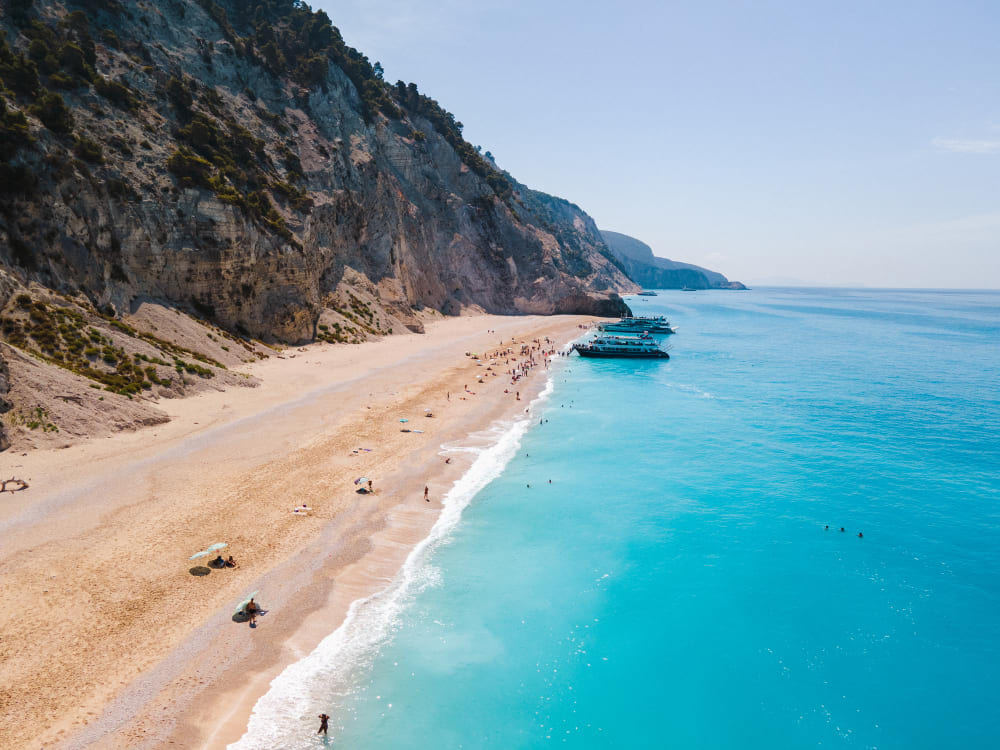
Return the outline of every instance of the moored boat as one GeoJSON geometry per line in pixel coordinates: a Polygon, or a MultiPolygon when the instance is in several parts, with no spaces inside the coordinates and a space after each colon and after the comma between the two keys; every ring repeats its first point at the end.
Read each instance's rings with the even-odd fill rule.
{"type": "Polygon", "coordinates": [[[603,335],[594,338],[586,342],[574,344],[573,348],[581,357],[606,358],[627,358],[668,359],[669,355],[666,350],[662,349],[650,335],[637,336],[615,336],[603,335]]]}
{"type": "Polygon", "coordinates": [[[624,317],[618,320],[602,322],[598,325],[598,329],[603,332],[628,333],[640,333],[673,334],[674,330],[664,316],[640,316],[636,317],[624,317]]]}

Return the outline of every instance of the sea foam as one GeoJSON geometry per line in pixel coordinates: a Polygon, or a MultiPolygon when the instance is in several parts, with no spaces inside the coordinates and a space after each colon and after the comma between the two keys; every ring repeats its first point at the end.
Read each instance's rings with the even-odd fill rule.
{"type": "Polygon", "coordinates": [[[427,537],[413,548],[399,572],[384,590],[352,603],[343,623],[304,658],[290,665],[271,682],[268,692],[255,703],[245,734],[240,740],[228,746],[230,750],[256,750],[262,747],[281,749],[302,747],[302,738],[310,733],[318,713],[331,712],[330,694],[348,695],[356,676],[370,665],[380,646],[390,639],[402,613],[418,592],[437,581],[438,573],[430,563],[433,552],[447,540],[460,521],[463,511],[480,491],[501,474],[518,450],[522,439],[532,422],[530,415],[533,407],[545,400],[555,389],[550,377],[540,394],[531,403],[525,415],[511,422],[497,423],[487,431],[471,436],[470,444],[445,444],[442,452],[463,452],[477,454],[472,464],[443,498],[441,513],[427,537]]]}

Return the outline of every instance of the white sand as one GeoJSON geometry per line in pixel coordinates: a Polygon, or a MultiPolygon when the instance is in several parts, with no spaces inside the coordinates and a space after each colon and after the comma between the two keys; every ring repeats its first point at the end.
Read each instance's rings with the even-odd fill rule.
{"type": "Polygon", "coordinates": [[[254,701],[282,667],[305,654],[341,622],[351,601],[382,588],[436,519],[439,498],[464,469],[462,458],[445,465],[439,447],[520,412],[545,380],[537,371],[516,386],[523,398],[518,403],[502,374],[478,387],[474,378],[485,371],[463,353],[496,348],[501,338],[526,341],[546,336],[565,344],[584,318],[475,316],[432,323],[425,335],[403,335],[355,346],[313,345],[241,368],[261,379],[261,387],[209,393],[159,404],[173,419],[167,424],[56,450],[0,455],[0,475],[24,477],[32,485],[28,491],[0,496],[0,683],[0,747],[220,747],[240,737],[254,701]],[[196,577],[187,556],[218,540],[227,542],[240,567],[196,577]],[[231,620],[233,604],[255,588],[266,611],[255,630],[231,620]],[[376,495],[356,495],[352,479],[362,475],[375,479],[376,495]],[[313,509],[305,517],[290,512],[303,502],[313,509]],[[432,503],[423,503],[423,486],[429,486],[432,503]],[[477,395],[461,400],[466,383],[477,395]]]}

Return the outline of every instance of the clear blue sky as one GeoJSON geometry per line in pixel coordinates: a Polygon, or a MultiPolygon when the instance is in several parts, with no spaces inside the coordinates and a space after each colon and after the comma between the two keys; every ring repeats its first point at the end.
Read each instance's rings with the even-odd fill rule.
{"type": "Polygon", "coordinates": [[[527,185],[573,200],[594,217],[600,227],[628,233],[650,244],[658,255],[701,264],[750,283],[788,281],[879,286],[1000,288],[1000,2],[785,1],[781,2],[507,1],[319,0],[349,43],[385,66],[387,80],[414,81],[465,124],[465,137],[493,153],[500,164],[527,185]]]}

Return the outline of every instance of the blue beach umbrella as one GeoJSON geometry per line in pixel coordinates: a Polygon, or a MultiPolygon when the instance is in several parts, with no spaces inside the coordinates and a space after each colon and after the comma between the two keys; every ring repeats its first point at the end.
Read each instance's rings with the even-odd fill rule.
{"type": "Polygon", "coordinates": [[[400,421],[398,422],[404,423],[408,422],[408,419],[406,418],[402,418],[398,420],[400,421]]]}
{"type": "Polygon", "coordinates": [[[228,546],[227,543],[216,543],[191,556],[188,560],[194,560],[208,555],[219,550],[223,549],[228,546]]]}

